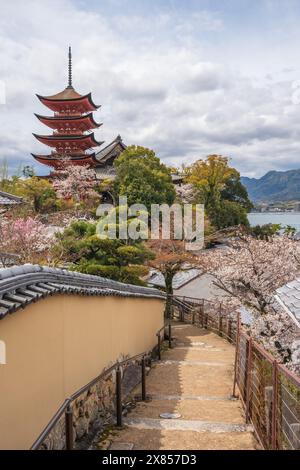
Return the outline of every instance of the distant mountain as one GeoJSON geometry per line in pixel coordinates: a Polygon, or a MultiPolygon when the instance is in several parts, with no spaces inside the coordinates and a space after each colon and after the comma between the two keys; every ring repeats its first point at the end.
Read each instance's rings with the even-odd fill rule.
{"type": "Polygon", "coordinates": [[[281,171],[271,171],[267,173],[262,177],[258,179],[255,178],[241,177],[242,184],[247,188],[250,199],[255,202],[263,202],[286,201],[300,200],[300,169],[295,170],[281,171]]]}

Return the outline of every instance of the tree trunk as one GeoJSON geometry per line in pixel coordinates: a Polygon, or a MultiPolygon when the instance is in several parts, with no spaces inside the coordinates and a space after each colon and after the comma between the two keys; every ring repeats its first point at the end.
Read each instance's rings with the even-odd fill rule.
{"type": "Polygon", "coordinates": [[[171,316],[172,301],[173,289],[173,280],[174,274],[169,272],[168,272],[164,275],[167,298],[165,312],[165,316],[168,320],[171,316]]]}

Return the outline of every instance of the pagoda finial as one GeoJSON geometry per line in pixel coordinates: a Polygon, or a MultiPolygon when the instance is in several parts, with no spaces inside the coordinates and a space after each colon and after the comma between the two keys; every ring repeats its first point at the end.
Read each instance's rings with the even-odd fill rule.
{"type": "Polygon", "coordinates": [[[71,46],[69,46],[68,60],[68,87],[72,88],[72,57],[71,46]]]}

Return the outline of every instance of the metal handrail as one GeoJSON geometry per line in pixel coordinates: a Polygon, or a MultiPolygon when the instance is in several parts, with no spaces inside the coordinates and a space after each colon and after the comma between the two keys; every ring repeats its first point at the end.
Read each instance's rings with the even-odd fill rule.
{"type": "Polygon", "coordinates": [[[61,417],[62,417],[71,401],[68,397],[64,402],[52,418],[48,424],[33,444],[30,449],[31,450],[37,450],[50,433],[61,417]]]}
{"type": "MultiPolygon", "coordinates": [[[[145,360],[150,354],[146,352],[144,352],[131,357],[115,363],[109,368],[104,371],[92,380],[68,397],[57,411],[40,435],[33,444],[29,450],[37,450],[48,436],[53,429],[56,424],[66,411],[73,401],[79,397],[83,393],[89,389],[99,381],[114,371],[127,364],[135,361],[139,359],[145,360]]],[[[143,370],[142,373],[143,376],[143,370]]]]}
{"type": "Polygon", "coordinates": [[[172,296],[174,297],[172,298],[177,299],[185,299],[190,300],[188,299],[200,301],[202,302],[207,299],[200,298],[188,296],[176,295],[178,294],[172,296]]]}

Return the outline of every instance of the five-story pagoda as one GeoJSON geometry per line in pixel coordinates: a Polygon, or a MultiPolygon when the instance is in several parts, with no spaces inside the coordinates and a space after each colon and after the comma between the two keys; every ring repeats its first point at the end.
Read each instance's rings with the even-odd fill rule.
{"type": "Polygon", "coordinates": [[[54,112],[54,116],[49,117],[36,114],[36,117],[44,124],[53,130],[52,135],[41,135],[33,134],[37,140],[53,149],[50,155],[36,155],[32,154],[37,161],[57,169],[61,167],[62,162],[67,157],[72,164],[81,165],[87,165],[94,167],[98,164],[94,153],[87,153],[87,151],[103,143],[96,140],[93,132],[88,131],[98,128],[101,124],[96,123],[93,117],[93,111],[95,111],[100,107],[94,104],[91,97],[91,93],[86,95],[82,95],[75,91],[72,85],[72,64],[71,47],[69,47],[68,86],[61,92],[55,95],[49,96],[36,95],[42,103],[54,112]]]}

